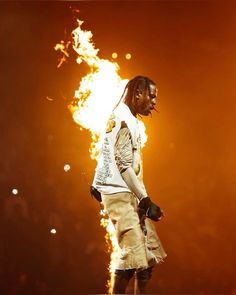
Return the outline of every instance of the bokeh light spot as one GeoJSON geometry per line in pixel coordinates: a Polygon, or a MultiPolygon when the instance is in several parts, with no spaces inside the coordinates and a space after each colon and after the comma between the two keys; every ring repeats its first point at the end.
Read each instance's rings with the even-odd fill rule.
{"type": "Polygon", "coordinates": [[[130,60],[132,56],[131,55],[130,53],[127,53],[125,56],[126,59],[129,60],[130,60]]]}
{"type": "Polygon", "coordinates": [[[64,171],[67,172],[71,169],[70,165],[69,164],[65,164],[64,167],[64,171]]]}
{"type": "Polygon", "coordinates": [[[118,57],[118,54],[115,52],[112,53],[112,58],[115,59],[118,57]]]}
{"type": "Polygon", "coordinates": [[[50,230],[51,234],[56,234],[56,232],[57,232],[55,228],[54,228],[50,230]]]}
{"type": "Polygon", "coordinates": [[[18,193],[18,189],[14,188],[13,190],[12,188],[12,193],[15,197],[18,193]]]}

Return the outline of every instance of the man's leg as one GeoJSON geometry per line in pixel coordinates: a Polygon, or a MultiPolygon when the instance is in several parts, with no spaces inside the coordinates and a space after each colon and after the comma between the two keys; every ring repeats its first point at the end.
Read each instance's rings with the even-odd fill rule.
{"type": "Polygon", "coordinates": [[[146,292],[146,290],[147,284],[151,277],[153,267],[150,267],[146,269],[141,271],[136,272],[136,276],[135,278],[137,281],[138,290],[138,294],[145,294],[146,292]]]}
{"type": "Polygon", "coordinates": [[[126,289],[130,280],[133,276],[135,271],[135,269],[130,269],[126,270],[117,270],[115,271],[114,282],[112,293],[113,294],[125,294],[126,289]]]}

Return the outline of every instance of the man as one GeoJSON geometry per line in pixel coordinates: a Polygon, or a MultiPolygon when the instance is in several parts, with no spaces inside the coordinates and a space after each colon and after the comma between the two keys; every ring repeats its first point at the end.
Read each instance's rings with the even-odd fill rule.
{"type": "Polygon", "coordinates": [[[154,109],[157,98],[157,89],[155,83],[147,77],[141,76],[137,76],[128,82],[121,101],[112,114],[107,124],[107,128],[97,166],[91,192],[95,197],[100,198],[108,215],[115,227],[120,250],[120,255],[117,263],[113,288],[113,294],[120,294],[125,292],[130,279],[135,274],[140,294],[144,293],[146,285],[151,276],[152,269],[155,264],[162,262],[166,255],[163,249],[160,241],[156,233],[155,228],[150,219],[157,221],[161,220],[163,213],[161,209],[152,202],[146,191],[142,177],[142,164],[141,149],[143,140],[141,130],[142,125],[136,116],[148,116],[154,109]]]}

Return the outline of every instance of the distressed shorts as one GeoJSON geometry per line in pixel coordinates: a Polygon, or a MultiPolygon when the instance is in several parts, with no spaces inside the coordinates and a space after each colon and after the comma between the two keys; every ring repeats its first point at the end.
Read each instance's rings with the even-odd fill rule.
{"type": "Polygon", "coordinates": [[[146,218],[141,226],[137,210],[137,206],[138,204],[137,199],[131,192],[122,192],[108,195],[102,195],[102,202],[106,211],[114,226],[115,226],[116,234],[120,250],[116,264],[116,269],[124,270],[127,269],[144,269],[154,265],[154,264],[162,262],[166,255],[159,238],[157,235],[155,228],[151,220],[146,218]]]}

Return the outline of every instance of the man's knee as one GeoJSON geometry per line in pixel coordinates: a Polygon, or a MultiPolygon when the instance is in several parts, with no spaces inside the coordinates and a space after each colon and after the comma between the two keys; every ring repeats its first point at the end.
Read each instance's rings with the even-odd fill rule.
{"type": "Polygon", "coordinates": [[[116,276],[121,279],[129,280],[133,277],[135,270],[135,269],[120,270],[116,269],[118,270],[115,270],[115,276],[116,276]]]}
{"type": "Polygon", "coordinates": [[[149,267],[149,268],[139,271],[137,271],[136,276],[137,280],[148,280],[150,279],[152,275],[152,271],[153,267],[149,267]]]}

